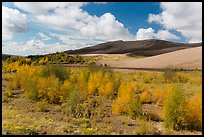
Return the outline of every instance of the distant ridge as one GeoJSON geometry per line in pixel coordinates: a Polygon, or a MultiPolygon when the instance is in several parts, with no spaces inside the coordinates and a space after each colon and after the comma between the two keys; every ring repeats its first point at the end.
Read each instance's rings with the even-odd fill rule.
{"type": "Polygon", "coordinates": [[[6,54],[2,54],[2,60],[6,60],[6,59],[11,57],[13,55],[6,54]]]}
{"type": "Polygon", "coordinates": [[[121,40],[117,41],[113,41],[99,44],[94,46],[82,48],[80,49],[64,51],[70,54],[126,54],[132,56],[137,56],[135,55],[144,56],[152,56],[166,53],[189,48],[202,46],[202,43],[196,43],[188,44],[172,42],[162,40],[150,39],[149,40],[129,41],[123,41],[121,40]]]}

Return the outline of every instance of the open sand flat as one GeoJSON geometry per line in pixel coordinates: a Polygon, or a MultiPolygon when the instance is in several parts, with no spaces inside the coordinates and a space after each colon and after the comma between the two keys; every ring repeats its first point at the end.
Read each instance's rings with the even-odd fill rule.
{"type": "Polygon", "coordinates": [[[106,63],[112,67],[116,67],[135,68],[164,68],[170,65],[178,68],[193,69],[197,69],[195,68],[202,69],[202,47],[194,47],[196,48],[192,48],[180,50],[163,54],[150,57],[140,58],[139,59],[131,57],[124,57],[117,59],[105,59],[105,58],[98,61],[99,63],[104,64],[106,63]]]}

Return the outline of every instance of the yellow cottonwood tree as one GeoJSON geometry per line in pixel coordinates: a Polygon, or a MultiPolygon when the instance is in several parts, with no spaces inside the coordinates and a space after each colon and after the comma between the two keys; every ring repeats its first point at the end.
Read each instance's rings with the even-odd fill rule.
{"type": "Polygon", "coordinates": [[[100,96],[111,97],[114,93],[114,87],[113,80],[111,78],[109,73],[108,72],[106,73],[105,74],[103,78],[99,84],[100,84],[98,88],[99,88],[99,94],[100,96]]]}
{"type": "Polygon", "coordinates": [[[134,96],[135,88],[135,83],[132,81],[122,81],[120,87],[119,86],[118,98],[113,102],[112,106],[112,110],[113,114],[122,114],[126,113],[124,114],[128,113],[128,108],[129,102],[130,102],[132,97],[134,96]]]}

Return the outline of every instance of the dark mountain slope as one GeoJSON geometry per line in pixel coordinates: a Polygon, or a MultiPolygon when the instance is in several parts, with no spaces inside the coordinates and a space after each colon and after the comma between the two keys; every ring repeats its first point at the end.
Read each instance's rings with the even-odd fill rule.
{"type": "Polygon", "coordinates": [[[72,50],[64,51],[71,54],[126,54],[134,56],[134,55],[147,56],[152,56],[174,51],[189,48],[202,46],[202,43],[198,43],[188,44],[178,43],[161,40],[150,39],[150,40],[131,41],[114,41],[103,43],[90,47],[83,48],[75,50],[72,50]]]}

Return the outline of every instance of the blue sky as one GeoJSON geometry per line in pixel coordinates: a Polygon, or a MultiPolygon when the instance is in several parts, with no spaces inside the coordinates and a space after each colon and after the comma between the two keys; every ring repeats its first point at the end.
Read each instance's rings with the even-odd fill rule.
{"type": "MultiPolygon", "coordinates": [[[[156,14],[159,13],[160,9],[160,6],[158,2],[113,2],[109,4],[107,4],[99,5],[91,3],[84,7],[83,9],[87,11],[92,15],[95,15],[100,16],[107,12],[109,12],[113,14],[117,19],[118,20],[126,26],[132,34],[135,34],[138,29],[142,27],[146,27],[150,25],[149,24],[147,21],[148,15],[150,13],[156,14]]],[[[157,28],[160,26],[152,24],[155,25],[153,26],[157,28]]]]}
{"type": "Polygon", "coordinates": [[[160,39],[177,42],[187,43],[202,42],[202,3],[175,3],[166,2],[168,3],[150,2],[126,2],[90,3],[81,3],[83,2],[71,3],[67,2],[63,3],[33,3],[29,2],[11,3],[13,2],[7,3],[3,2],[2,7],[2,33],[3,37],[2,50],[4,54],[30,55],[31,54],[45,54],[54,52],[80,48],[95,45],[104,42],[118,40],[135,40],[156,39],[160,39]],[[185,14],[189,14],[190,18],[185,16],[185,14]],[[181,10],[185,10],[185,13],[181,10]]]}

